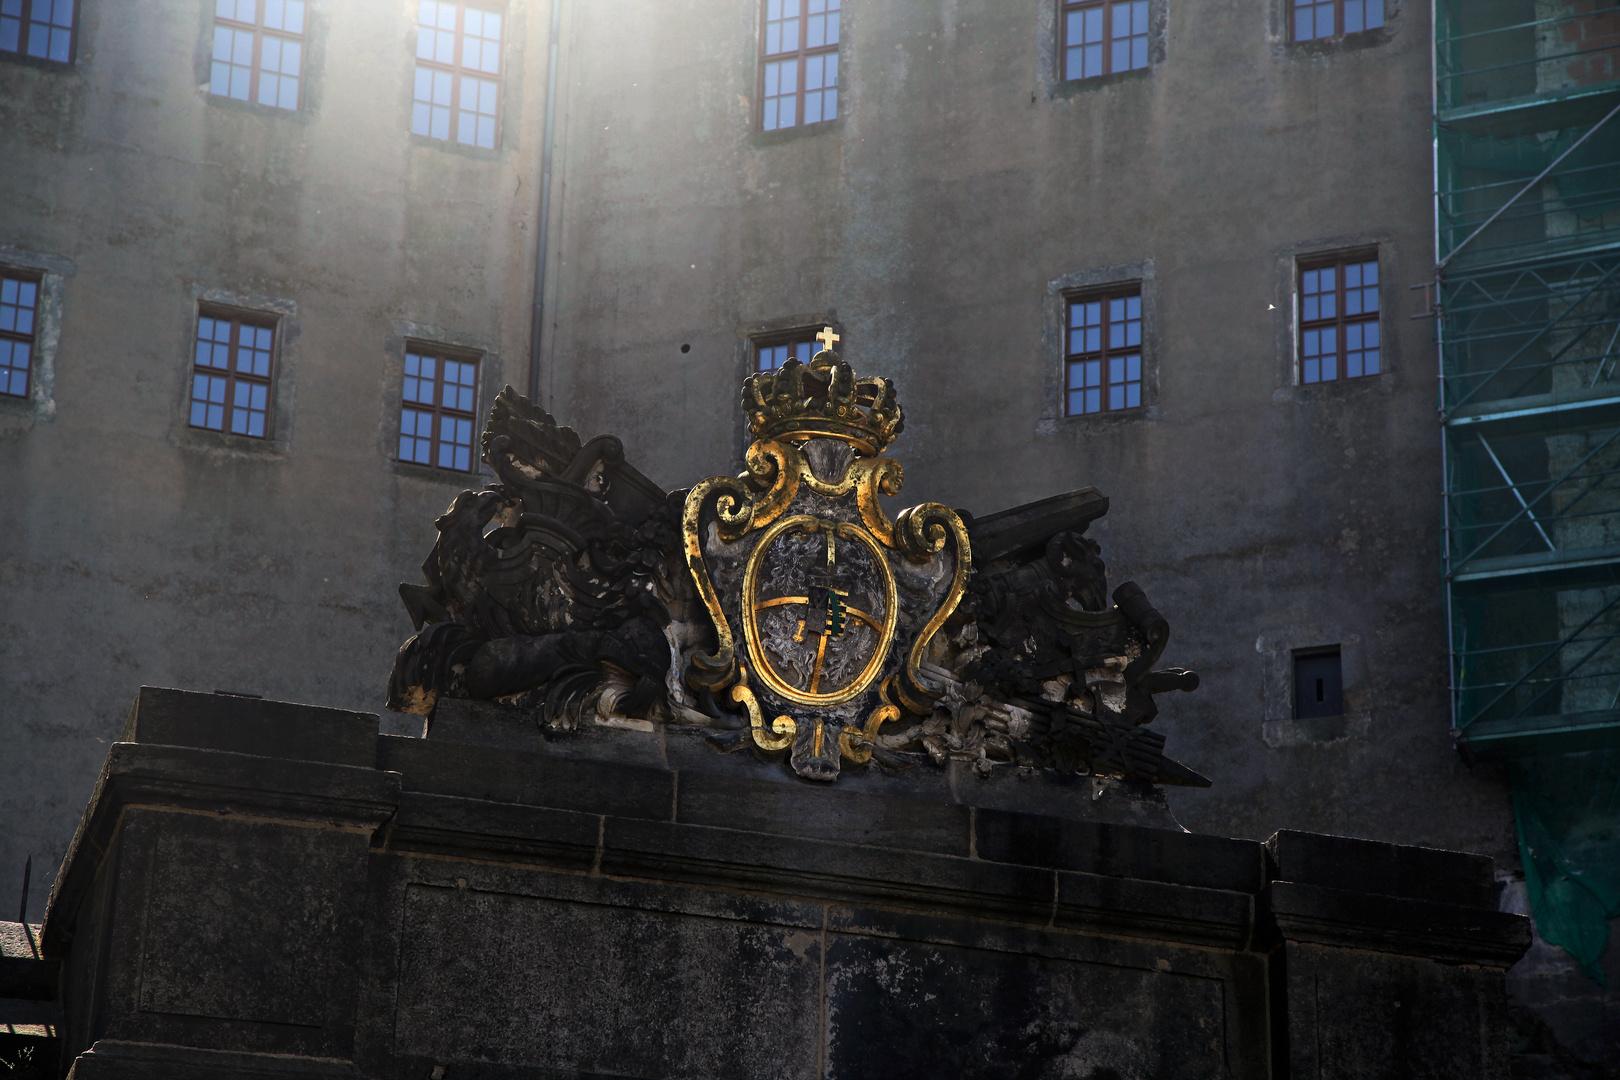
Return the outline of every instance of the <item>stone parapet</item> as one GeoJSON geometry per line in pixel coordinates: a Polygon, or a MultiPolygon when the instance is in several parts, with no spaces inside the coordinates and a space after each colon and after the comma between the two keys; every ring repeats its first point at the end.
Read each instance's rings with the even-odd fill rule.
{"type": "Polygon", "coordinates": [[[1153,792],[1081,778],[1046,791],[1058,814],[1035,814],[1047,775],[1007,776],[1016,800],[976,776],[849,774],[836,786],[815,785],[742,753],[722,756],[681,730],[557,733],[443,724],[423,740],[379,735],[365,714],[146,688],[108,761],[52,896],[42,936],[46,957],[60,963],[63,1058],[73,1077],[652,1077],[1168,1076],[1506,1076],[1503,971],[1529,943],[1527,920],[1493,911],[1489,859],[1300,833],[1279,833],[1266,844],[1186,834],[1164,812],[1156,828],[1123,819],[1160,813],[1153,792]]]}

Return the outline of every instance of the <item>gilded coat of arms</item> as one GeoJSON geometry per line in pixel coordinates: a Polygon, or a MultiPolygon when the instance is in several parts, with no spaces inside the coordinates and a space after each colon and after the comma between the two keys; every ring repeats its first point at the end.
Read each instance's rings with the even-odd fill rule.
{"type": "Polygon", "coordinates": [[[1100,551],[1084,530],[1109,504],[1095,489],[1082,489],[975,520],[936,502],[888,514],[880,501],[902,490],[903,467],[883,452],[903,429],[902,412],[889,379],[858,376],[836,352],[829,329],[815,358],[751,376],[742,389],[751,441],[741,475],[710,478],[667,494],[625,461],[619,440],[603,435],[587,443],[508,388],[497,400],[483,438],[484,459],[499,479],[481,492],[464,491],[437,523],[441,535],[423,568],[428,584],[400,587],[419,632],[402,646],[390,684],[390,708],[431,714],[443,698],[495,700],[551,729],[660,723],[702,729],[715,749],[784,759],[805,780],[832,781],[845,769],[968,760],[982,773],[1001,766],[1089,773],[1139,782],[1207,784],[1205,779],[1162,755],[1163,738],[1144,726],[1157,714],[1153,694],[1198,685],[1191,671],[1156,668],[1169,626],[1132,582],[1116,588],[1109,605],[1100,551]]]}

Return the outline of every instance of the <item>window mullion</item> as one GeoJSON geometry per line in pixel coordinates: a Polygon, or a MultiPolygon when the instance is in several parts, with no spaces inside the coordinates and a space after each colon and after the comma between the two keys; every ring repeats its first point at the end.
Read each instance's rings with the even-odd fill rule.
{"type": "Polygon", "coordinates": [[[256,24],[253,30],[253,45],[251,54],[250,73],[250,81],[248,101],[252,103],[257,103],[259,99],[259,83],[261,78],[263,33],[261,26],[256,24]]]}
{"type": "MultiPolygon", "coordinates": [[[[1100,364],[1099,373],[1100,411],[1111,411],[1110,378],[1111,310],[1111,297],[1106,295],[1101,298],[1099,352],[1100,364]]],[[[1105,55],[1108,50],[1106,45],[1110,28],[1105,5],[1104,29],[1105,55]]],[[[1105,73],[1111,71],[1105,58],[1105,73]]]]}
{"type": "Polygon", "coordinates": [[[239,318],[233,318],[230,323],[226,378],[221,427],[222,433],[231,433],[233,416],[234,388],[236,380],[236,373],[239,367],[239,344],[241,333],[241,322],[239,318]]]}
{"type": "Polygon", "coordinates": [[[452,65],[459,70],[463,66],[465,45],[465,28],[466,4],[458,2],[456,6],[456,13],[454,30],[455,40],[452,55],[452,65]]]}
{"type": "Polygon", "coordinates": [[[1312,322],[1304,317],[1305,295],[1305,275],[1308,271],[1303,267],[1296,267],[1296,295],[1295,306],[1298,328],[1296,344],[1296,364],[1298,381],[1302,386],[1305,381],[1306,335],[1308,330],[1312,328],[1312,322]]]}
{"type": "MultiPolygon", "coordinates": [[[[1349,324],[1347,316],[1347,297],[1346,278],[1350,260],[1346,259],[1338,262],[1336,269],[1336,287],[1338,291],[1337,301],[1336,342],[1338,355],[1336,379],[1348,377],[1347,362],[1347,328],[1349,324]]],[[[1342,10],[1342,0],[1336,0],[1337,10],[1342,10]]]]}
{"type": "Polygon", "coordinates": [[[800,14],[798,39],[799,53],[799,72],[797,94],[798,126],[802,127],[806,120],[808,91],[807,86],[809,48],[808,39],[809,0],[800,0],[800,14]]]}
{"type": "Polygon", "coordinates": [[[758,129],[763,129],[766,105],[765,96],[766,79],[769,12],[768,7],[763,3],[758,6],[760,15],[758,37],[758,59],[756,81],[758,106],[756,123],[758,129]]]}
{"type": "Polygon", "coordinates": [[[1112,58],[1112,4],[1105,1],[1100,5],[1102,13],[1102,38],[1103,74],[1113,73],[1112,58]]]}
{"type": "MultiPolygon", "coordinates": [[[[439,399],[439,377],[443,359],[432,355],[435,371],[434,375],[428,382],[429,401],[424,405],[420,402],[420,391],[418,395],[418,406],[427,410],[429,421],[429,453],[427,465],[432,466],[437,462],[437,445],[439,429],[437,411],[437,403],[439,399]]],[[[423,352],[421,357],[425,360],[430,359],[430,354],[423,352]]]]}
{"type": "Polygon", "coordinates": [[[449,141],[458,142],[458,116],[460,108],[459,98],[461,86],[459,58],[464,47],[465,37],[463,31],[465,15],[465,5],[458,4],[451,62],[448,66],[451,77],[451,97],[449,123],[447,137],[449,141]]]}
{"type": "Polygon", "coordinates": [[[430,464],[438,467],[441,452],[444,417],[442,403],[444,399],[443,389],[447,363],[447,358],[443,356],[436,357],[435,376],[432,390],[433,396],[430,402],[431,415],[430,424],[431,429],[430,464]]]}

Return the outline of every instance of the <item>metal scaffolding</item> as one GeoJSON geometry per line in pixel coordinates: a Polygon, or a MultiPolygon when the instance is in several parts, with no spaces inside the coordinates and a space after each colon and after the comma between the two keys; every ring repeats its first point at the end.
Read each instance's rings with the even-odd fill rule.
{"type": "Polygon", "coordinates": [[[1459,746],[1474,758],[1503,759],[1620,745],[1620,8],[1608,0],[1435,0],[1436,305],[1444,447],[1445,561],[1453,722],[1459,746]]]}

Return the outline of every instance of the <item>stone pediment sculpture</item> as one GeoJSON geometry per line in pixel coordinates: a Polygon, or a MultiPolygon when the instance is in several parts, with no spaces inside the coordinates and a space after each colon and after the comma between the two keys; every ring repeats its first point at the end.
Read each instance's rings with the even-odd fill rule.
{"type": "Polygon", "coordinates": [[[882,453],[904,427],[892,382],[856,374],[833,350],[830,329],[814,359],[750,376],[742,391],[752,441],[741,476],[709,479],[669,494],[625,461],[621,442],[610,435],[583,441],[508,386],[497,398],[482,438],[483,457],[498,479],[481,491],[462,491],[436,523],[440,535],[422,569],[427,582],[399,588],[417,631],[400,649],[388,686],[391,710],[430,715],[442,699],[460,697],[500,702],[556,732],[596,723],[654,722],[700,728],[719,752],[743,749],[783,761],[806,780],[835,781],[843,770],[971,760],[982,774],[1000,767],[1056,770],[1148,783],[1208,786],[1207,779],[1163,755],[1164,738],[1146,726],[1157,715],[1154,694],[1198,686],[1194,672],[1156,666],[1168,641],[1168,624],[1133,582],[1109,592],[1099,546],[1084,533],[1109,507],[1102,493],[1086,487],[982,518],[932,502],[889,516],[879,499],[900,494],[903,468],[882,453]]]}

